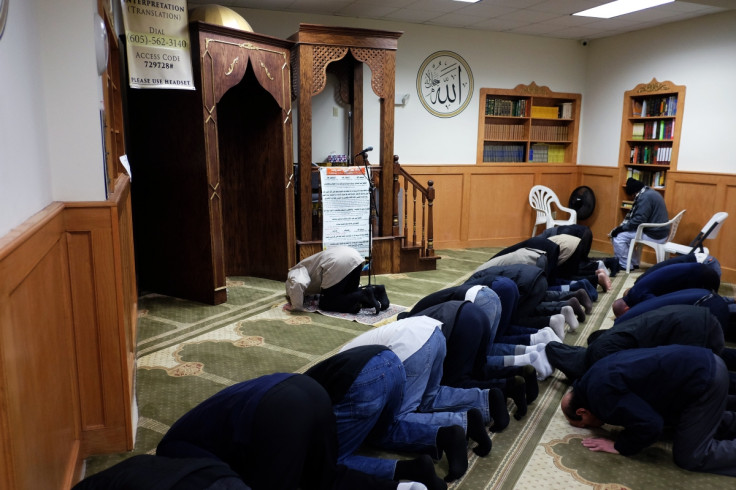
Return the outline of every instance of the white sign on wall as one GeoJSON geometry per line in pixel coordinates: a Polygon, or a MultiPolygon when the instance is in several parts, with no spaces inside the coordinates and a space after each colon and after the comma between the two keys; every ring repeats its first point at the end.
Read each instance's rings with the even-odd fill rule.
{"type": "Polygon", "coordinates": [[[127,56],[130,88],[160,88],[194,90],[188,26],[187,0],[121,0],[127,47],[127,56]]]}
{"type": "Polygon", "coordinates": [[[335,245],[344,245],[352,247],[365,257],[369,256],[370,243],[369,239],[370,213],[369,184],[365,168],[359,167],[320,167],[322,195],[323,221],[323,248],[335,245]]]}

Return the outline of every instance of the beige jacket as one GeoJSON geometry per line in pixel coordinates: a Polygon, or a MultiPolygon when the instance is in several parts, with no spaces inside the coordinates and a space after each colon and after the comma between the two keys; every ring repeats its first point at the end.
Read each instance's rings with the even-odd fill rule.
{"type": "Polygon", "coordinates": [[[336,284],[348,275],[356,267],[365,261],[357,250],[347,246],[337,245],[306,258],[290,269],[285,284],[286,294],[294,310],[304,310],[304,296],[318,294],[324,288],[328,288],[336,284]]]}

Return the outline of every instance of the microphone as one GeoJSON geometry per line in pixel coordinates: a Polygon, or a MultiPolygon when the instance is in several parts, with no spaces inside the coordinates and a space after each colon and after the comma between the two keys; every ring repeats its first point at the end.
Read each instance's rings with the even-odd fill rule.
{"type": "Polygon", "coordinates": [[[360,151],[362,152],[357,153],[354,158],[362,155],[365,158],[366,153],[372,151],[374,147],[370,146],[360,151]]]}

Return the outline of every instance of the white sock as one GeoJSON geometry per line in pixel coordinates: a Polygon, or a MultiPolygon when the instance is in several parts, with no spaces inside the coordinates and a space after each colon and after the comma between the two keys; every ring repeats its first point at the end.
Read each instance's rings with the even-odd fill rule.
{"type": "MultiPolygon", "coordinates": [[[[562,339],[559,338],[551,327],[544,327],[537,332],[530,335],[530,345],[545,344],[550,342],[555,341],[562,343],[562,339]]],[[[564,318],[560,314],[561,319],[563,332],[564,332],[564,318]]]]}
{"type": "Polygon", "coordinates": [[[537,371],[537,379],[540,381],[546,379],[550,375],[551,375],[554,369],[549,362],[546,353],[547,352],[543,350],[537,353],[538,355],[532,365],[537,371]]]}
{"type": "Polygon", "coordinates": [[[539,343],[535,345],[524,346],[520,346],[525,350],[521,353],[539,352],[537,351],[544,350],[546,343],[539,343]]]}
{"type": "Polygon", "coordinates": [[[579,327],[579,323],[572,307],[573,306],[565,306],[561,308],[561,313],[564,317],[565,321],[570,327],[573,332],[579,327]]]}
{"type": "Polygon", "coordinates": [[[609,269],[606,267],[604,262],[600,260],[598,260],[597,263],[598,264],[597,267],[598,270],[605,270],[610,277],[611,272],[610,269],[609,269]]]}
{"type": "Polygon", "coordinates": [[[530,365],[535,362],[539,354],[536,350],[535,352],[532,352],[520,355],[507,355],[503,356],[504,360],[504,366],[519,366],[530,365]]]}
{"type": "MultiPolygon", "coordinates": [[[[557,314],[551,316],[550,321],[549,328],[551,328],[556,336],[563,341],[565,337],[565,325],[566,317],[562,314],[557,314]]],[[[566,306],[562,309],[568,308],[572,312],[574,318],[574,313],[571,306],[566,306]]]]}
{"type": "Polygon", "coordinates": [[[427,488],[424,484],[417,482],[400,482],[397,487],[397,490],[427,490],[427,488]]]}

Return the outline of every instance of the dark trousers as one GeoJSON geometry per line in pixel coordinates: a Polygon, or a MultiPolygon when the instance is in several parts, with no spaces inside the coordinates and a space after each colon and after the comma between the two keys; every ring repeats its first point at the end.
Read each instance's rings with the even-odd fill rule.
{"type": "Polygon", "coordinates": [[[364,264],[360,264],[338,283],[328,288],[322,290],[320,294],[319,307],[324,310],[345,313],[356,313],[360,310],[363,293],[360,289],[360,275],[364,264]]]}
{"type": "Polygon", "coordinates": [[[677,465],[689,470],[736,476],[736,441],[732,438],[736,436],[731,429],[734,425],[735,412],[725,412],[729,378],[728,371],[722,360],[716,356],[715,375],[703,394],[684,410],[676,427],[673,443],[673,452],[674,460],[677,465]],[[731,437],[720,441],[716,437],[731,437]]]}

